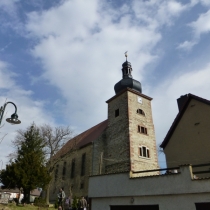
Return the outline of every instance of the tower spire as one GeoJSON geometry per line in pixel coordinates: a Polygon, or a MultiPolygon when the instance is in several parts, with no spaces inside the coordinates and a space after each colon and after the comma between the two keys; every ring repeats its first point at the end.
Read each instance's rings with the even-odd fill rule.
{"type": "Polygon", "coordinates": [[[127,52],[129,51],[127,51],[123,54],[125,54],[126,60],[127,62],[127,55],[128,57],[127,52]]]}
{"type": "Polygon", "coordinates": [[[126,60],[122,65],[122,80],[121,80],[117,83],[116,83],[114,87],[115,91],[116,94],[120,92],[122,90],[126,88],[130,88],[135,90],[141,93],[142,93],[141,83],[133,78],[131,72],[132,72],[132,68],[131,63],[127,61],[127,52],[129,51],[127,51],[123,54],[125,54],[126,60]]]}

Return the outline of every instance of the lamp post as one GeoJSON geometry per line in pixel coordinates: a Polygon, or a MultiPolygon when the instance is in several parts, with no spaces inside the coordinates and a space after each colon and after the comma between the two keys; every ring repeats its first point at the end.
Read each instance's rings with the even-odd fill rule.
{"type": "Polygon", "coordinates": [[[17,109],[16,105],[12,102],[6,102],[0,109],[0,126],[3,118],[3,117],[5,109],[7,105],[8,103],[9,105],[9,103],[14,105],[15,109],[15,113],[11,115],[11,118],[7,118],[6,121],[12,124],[20,124],[21,122],[22,121],[18,120],[17,109]]]}

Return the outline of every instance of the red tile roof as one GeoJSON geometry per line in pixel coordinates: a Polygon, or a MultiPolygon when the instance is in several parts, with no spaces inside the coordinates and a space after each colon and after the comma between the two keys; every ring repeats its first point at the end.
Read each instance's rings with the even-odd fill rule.
{"type": "Polygon", "coordinates": [[[73,149],[77,149],[85,146],[91,143],[97,139],[107,127],[108,123],[108,120],[106,120],[102,122],[87,130],[77,136],[72,139],[71,139],[59,150],[54,157],[59,157],[63,156],[73,149]]]}
{"type": "Polygon", "coordinates": [[[194,95],[189,93],[189,94],[185,95],[187,96],[187,98],[181,109],[174,120],[174,121],[171,126],[166,136],[160,146],[160,147],[164,149],[168,143],[172,135],[176,128],[184,113],[188,106],[189,102],[193,99],[194,99],[201,102],[206,104],[209,105],[210,105],[210,101],[200,97],[194,95]]]}

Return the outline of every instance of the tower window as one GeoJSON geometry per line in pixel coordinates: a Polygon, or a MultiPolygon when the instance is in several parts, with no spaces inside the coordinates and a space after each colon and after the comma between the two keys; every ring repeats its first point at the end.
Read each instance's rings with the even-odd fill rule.
{"type": "Polygon", "coordinates": [[[115,110],[115,117],[118,117],[119,115],[119,109],[115,110]]]}
{"type": "Polygon", "coordinates": [[[145,114],[143,110],[141,109],[137,109],[137,113],[145,116],[145,114]]]}
{"type": "Polygon", "coordinates": [[[139,155],[142,157],[150,158],[150,156],[149,149],[147,147],[143,146],[142,146],[140,147],[139,148],[139,155]]]}
{"type": "Polygon", "coordinates": [[[138,124],[138,132],[140,133],[147,134],[147,128],[146,128],[142,126],[139,126],[138,124]]]}

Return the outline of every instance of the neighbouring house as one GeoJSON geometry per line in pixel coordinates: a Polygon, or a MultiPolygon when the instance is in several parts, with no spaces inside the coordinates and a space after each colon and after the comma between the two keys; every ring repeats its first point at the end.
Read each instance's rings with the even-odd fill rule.
{"type": "MultiPolygon", "coordinates": [[[[19,195],[20,191],[20,190],[16,188],[17,189],[0,189],[0,203],[8,203],[8,201],[12,201],[12,200],[20,198],[19,199],[19,201],[20,203],[24,195],[21,192],[20,197],[19,195]]],[[[35,189],[30,192],[30,202],[33,203],[35,199],[35,198],[40,196],[41,191],[37,189],[35,189]]]]}
{"type": "MultiPolygon", "coordinates": [[[[151,104],[152,98],[142,93],[141,83],[133,78],[131,73],[132,69],[131,63],[126,60],[122,65],[122,79],[114,86],[115,95],[105,102],[108,104],[108,119],[102,122],[77,136],[65,144],[60,151],[56,154],[55,158],[61,158],[54,171],[53,184],[50,189],[50,201],[57,199],[58,191],[60,187],[63,187],[66,194],[71,194],[74,196],[88,196],[89,180],[89,175],[95,175],[128,172],[133,177],[138,176],[138,171],[143,170],[151,170],[159,168],[157,157],[155,131],[153,121],[151,104]]],[[[160,173],[156,171],[151,174],[156,175],[160,173]]],[[[142,176],[148,174],[146,171],[142,176]]]]}
{"type": "MultiPolygon", "coordinates": [[[[11,201],[16,198],[17,200],[19,197],[20,190],[16,188],[17,189],[0,189],[1,199],[3,198],[4,196],[6,203],[7,201],[7,204],[10,199],[11,201]],[[6,195],[8,196],[5,196],[6,195]]],[[[22,192],[20,196],[20,201],[22,200],[23,196],[22,192]]],[[[0,204],[1,202],[1,201],[0,199],[0,204]]]]}
{"type": "Polygon", "coordinates": [[[30,192],[30,202],[32,203],[36,200],[34,199],[40,197],[41,191],[41,189],[39,188],[37,189],[35,189],[30,192]]]}
{"type": "Polygon", "coordinates": [[[209,150],[210,146],[210,142],[209,138],[210,134],[210,122],[209,124],[210,116],[210,101],[194,95],[189,93],[181,97],[177,100],[179,111],[176,117],[165,138],[160,147],[162,147],[165,154],[166,158],[167,167],[175,167],[187,163],[199,166],[201,163],[204,167],[198,167],[195,171],[197,176],[201,177],[205,177],[210,176],[210,154],[209,150]]]}

